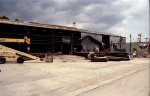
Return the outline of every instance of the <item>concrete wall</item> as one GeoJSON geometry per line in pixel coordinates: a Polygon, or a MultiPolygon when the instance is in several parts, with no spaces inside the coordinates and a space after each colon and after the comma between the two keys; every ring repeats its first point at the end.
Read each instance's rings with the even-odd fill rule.
{"type": "Polygon", "coordinates": [[[120,37],[118,36],[110,36],[110,45],[111,43],[116,44],[116,45],[119,49],[121,47],[121,49],[125,48],[126,38],[125,37],[123,38],[122,36],[121,46],[120,45],[120,37]]]}
{"type": "Polygon", "coordinates": [[[102,35],[95,34],[89,33],[81,33],[81,37],[88,36],[90,36],[97,40],[97,41],[102,42],[102,35]]]}
{"type": "Polygon", "coordinates": [[[97,46],[98,49],[100,47],[95,43],[90,40],[88,39],[90,38],[84,38],[86,39],[82,40],[81,45],[82,43],[82,48],[85,52],[94,51],[94,50],[97,46]]]}
{"type": "Polygon", "coordinates": [[[120,37],[110,36],[110,44],[111,42],[114,43],[119,43],[120,37]]]}

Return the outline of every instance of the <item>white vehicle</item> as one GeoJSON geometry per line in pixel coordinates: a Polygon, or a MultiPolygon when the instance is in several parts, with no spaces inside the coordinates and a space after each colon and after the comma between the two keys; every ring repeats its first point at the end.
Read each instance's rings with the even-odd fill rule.
{"type": "Polygon", "coordinates": [[[24,58],[18,55],[14,52],[10,51],[0,51],[0,64],[3,64],[7,62],[14,62],[21,63],[21,65],[24,61],[24,58]]]}

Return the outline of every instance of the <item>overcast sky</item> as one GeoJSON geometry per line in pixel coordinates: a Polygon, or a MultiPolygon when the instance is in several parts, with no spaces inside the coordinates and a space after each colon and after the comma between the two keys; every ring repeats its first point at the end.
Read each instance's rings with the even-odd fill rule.
{"type": "Polygon", "coordinates": [[[4,15],[10,17],[8,18],[14,19],[18,18],[25,21],[31,21],[43,23],[54,24],[68,26],[72,27],[73,26],[72,22],[76,22],[76,27],[100,32],[106,32],[113,33],[113,34],[125,36],[128,42],[129,40],[129,35],[132,34],[133,39],[131,40],[136,41],[137,41],[137,34],[142,33],[143,42],[144,40],[145,42],[145,38],[149,37],[149,15],[148,0],[0,0],[0,16],[4,15]]]}

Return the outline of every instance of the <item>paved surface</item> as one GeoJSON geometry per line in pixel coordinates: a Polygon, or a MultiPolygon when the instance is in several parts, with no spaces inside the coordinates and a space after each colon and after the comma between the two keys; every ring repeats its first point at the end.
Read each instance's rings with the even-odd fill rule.
{"type": "Polygon", "coordinates": [[[150,96],[149,89],[149,79],[146,77],[149,77],[149,71],[147,68],[146,70],[142,70],[124,77],[113,82],[111,82],[105,85],[99,86],[98,87],[83,93],[77,96],[150,96]]]}
{"type": "Polygon", "coordinates": [[[148,96],[149,94],[149,60],[147,59],[135,59],[130,61],[110,62],[89,62],[88,60],[84,60],[84,58],[75,57],[77,58],[75,59],[71,59],[67,57],[66,61],[64,58],[60,57],[54,59],[54,63],[32,62],[25,62],[23,65],[12,63],[0,65],[0,69],[3,71],[0,74],[0,96],[114,96],[148,96]],[[141,92],[143,92],[139,95],[136,95],[140,93],[141,92]]]}

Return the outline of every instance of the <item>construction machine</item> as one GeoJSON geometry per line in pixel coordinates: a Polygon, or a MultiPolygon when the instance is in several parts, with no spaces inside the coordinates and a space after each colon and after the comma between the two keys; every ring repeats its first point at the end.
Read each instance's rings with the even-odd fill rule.
{"type": "Polygon", "coordinates": [[[130,54],[125,51],[125,49],[118,49],[116,46],[113,50],[109,49],[104,50],[99,52],[90,52],[87,57],[89,58],[87,59],[89,59],[93,62],[100,62],[115,61],[119,61],[126,60],[127,61],[131,59],[131,58],[130,54]]]}
{"type": "Polygon", "coordinates": [[[98,52],[90,52],[88,55],[88,59],[92,60],[90,61],[93,62],[107,62],[108,60],[107,56],[106,55],[109,50],[109,49],[106,50],[98,52]]]}
{"type": "MultiPolygon", "coordinates": [[[[22,65],[23,61],[24,63],[25,57],[31,59],[35,60],[36,59],[40,59],[38,57],[34,56],[31,55],[17,50],[4,46],[0,44],[0,64],[3,64],[7,62],[8,61],[16,61],[17,63],[21,63],[22,65]]],[[[0,42],[3,43],[25,43],[30,44],[30,38],[27,38],[26,35],[23,39],[9,38],[0,38],[0,42]]]]}
{"type": "Polygon", "coordinates": [[[109,61],[116,61],[127,60],[127,61],[131,59],[131,57],[129,53],[127,53],[125,49],[121,49],[117,48],[114,44],[113,46],[114,46],[112,50],[111,49],[109,53],[108,51],[108,57],[109,61]]]}
{"type": "Polygon", "coordinates": [[[25,36],[23,39],[10,38],[0,38],[0,42],[3,43],[25,43],[30,44],[30,38],[29,38],[25,36]]]}
{"type": "Polygon", "coordinates": [[[7,62],[5,61],[16,61],[18,63],[23,63],[24,62],[24,58],[23,57],[16,54],[15,52],[11,51],[2,51],[4,50],[0,51],[0,64],[3,64],[7,62]]]}

